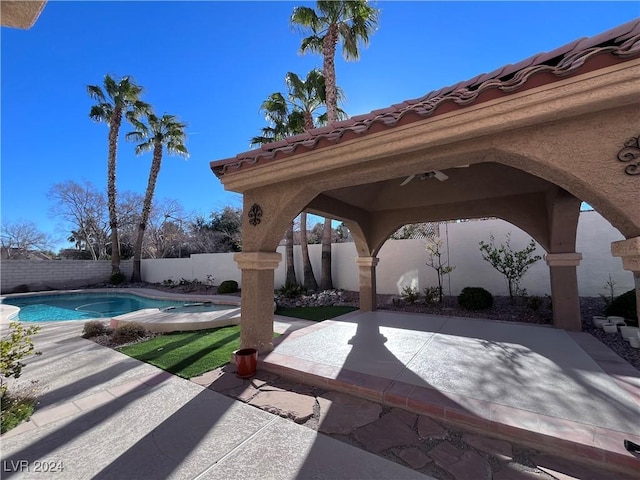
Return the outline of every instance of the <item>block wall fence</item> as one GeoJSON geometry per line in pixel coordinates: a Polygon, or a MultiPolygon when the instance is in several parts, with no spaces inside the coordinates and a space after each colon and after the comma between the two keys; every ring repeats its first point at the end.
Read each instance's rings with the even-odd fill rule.
{"type": "MultiPolygon", "coordinates": [[[[479,241],[487,242],[492,234],[498,245],[504,242],[507,234],[511,233],[511,247],[519,251],[528,245],[530,236],[518,228],[502,220],[490,220],[440,224],[440,238],[444,241],[443,256],[455,269],[445,280],[444,289],[446,294],[457,295],[465,286],[481,286],[495,295],[508,295],[508,290],[505,278],[483,260],[479,248],[479,241]]],[[[616,296],[635,287],[632,272],[623,270],[621,260],[612,256],[610,252],[611,242],[623,239],[622,235],[595,211],[581,212],[578,228],[576,251],[583,254],[583,259],[577,270],[580,296],[592,296],[607,293],[605,287],[610,275],[615,284],[614,288],[616,296]]],[[[2,291],[7,292],[21,284],[27,284],[33,292],[39,287],[56,288],[74,288],[108,280],[111,262],[75,261],[35,261],[3,260],[1,266],[2,291]]],[[[377,254],[380,260],[377,269],[377,292],[383,294],[399,294],[406,285],[416,287],[421,291],[426,287],[438,285],[435,270],[426,265],[425,240],[388,240],[377,254]]],[[[231,253],[195,254],[185,259],[143,259],[141,269],[143,280],[150,283],[160,283],[166,280],[180,281],[181,279],[205,281],[212,277],[216,285],[225,280],[235,280],[241,285],[241,271],[237,268],[231,253]]],[[[355,262],[356,252],[354,243],[333,244],[332,253],[333,287],[348,290],[358,290],[358,272],[355,262]]],[[[543,259],[532,266],[523,279],[522,286],[531,295],[544,295],[550,293],[549,269],[543,259]]],[[[312,264],[318,281],[321,268],[321,245],[309,245],[312,264]]],[[[285,281],[284,246],[277,249],[283,255],[283,260],[275,272],[275,285],[278,289],[285,281]]],[[[297,277],[302,281],[302,267],[300,247],[296,246],[294,250],[297,277]]],[[[122,270],[128,277],[131,273],[132,261],[122,262],[122,270]]],[[[539,245],[537,254],[543,256],[545,252],[539,245]]]]}

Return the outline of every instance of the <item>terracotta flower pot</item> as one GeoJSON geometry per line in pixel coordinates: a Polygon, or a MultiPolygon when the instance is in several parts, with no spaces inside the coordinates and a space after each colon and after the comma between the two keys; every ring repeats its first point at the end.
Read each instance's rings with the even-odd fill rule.
{"type": "Polygon", "coordinates": [[[234,355],[236,367],[236,376],[240,378],[250,378],[256,374],[258,354],[256,348],[246,348],[235,351],[234,355]]]}

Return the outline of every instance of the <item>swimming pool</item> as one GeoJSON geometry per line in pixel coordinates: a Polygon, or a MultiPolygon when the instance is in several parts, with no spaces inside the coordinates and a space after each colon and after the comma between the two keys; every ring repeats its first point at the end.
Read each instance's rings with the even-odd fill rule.
{"type": "Polygon", "coordinates": [[[113,317],[143,309],[156,308],[168,312],[207,311],[222,310],[232,308],[227,305],[218,305],[210,303],[199,303],[195,304],[181,300],[165,300],[148,298],[134,294],[116,293],[67,293],[63,294],[29,296],[3,299],[1,303],[19,307],[20,311],[10,319],[27,322],[61,321],[74,320],[85,320],[96,318],[113,317]]]}

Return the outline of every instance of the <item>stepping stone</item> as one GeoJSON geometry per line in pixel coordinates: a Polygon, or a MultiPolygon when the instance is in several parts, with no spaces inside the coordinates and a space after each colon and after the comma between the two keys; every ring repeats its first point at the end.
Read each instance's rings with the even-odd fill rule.
{"type": "Polygon", "coordinates": [[[418,433],[421,439],[432,438],[444,438],[448,435],[447,430],[438,423],[426,416],[420,415],[418,419],[418,433]]]}
{"type": "Polygon", "coordinates": [[[389,414],[394,416],[411,428],[413,428],[416,422],[418,415],[399,408],[393,408],[389,414]]]}
{"type": "Polygon", "coordinates": [[[382,409],[380,404],[339,392],[329,392],[317,398],[320,408],[319,431],[328,434],[349,434],[355,429],[371,423],[379,419],[382,409]]]}
{"type": "Polygon", "coordinates": [[[250,404],[268,412],[273,413],[285,418],[289,418],[293,420],[297,423],[303,423],[313,416],[313,412],[316,401],[314,397],[299,394],[287,391],[258,391],[257,395],[249,401],[250,404]]]}
{"type": "Polygon", "coordinates": [[[457,448],[450,443],[446,442],[442,442],[427,453],[434,461],[439,466],[451,474],[458,480],[470,479],[479,480],[490,480],[492,476],[491,468],[487,460],[477,453],[470,450],[462,450],[457,448]]]}
{"type": "Polygon", "coordinates": [[[219,392],[223,393],[229,390],[235,389],[239,387],[243,387],[245,383],[243,379],[237,377],[234,373],[230,373],[226,372],[214,379],[212,383],[207,387],[210,389],[219,392]]]}
{"type": "Polygon", "coordinates": [[[483,452],[490,454],[501,460],[506,461],[510,460],[513,456],[512,445],[508,442],[489,438],[478,435],[465,434],[462,438],[464,442],[483,452]]]}
{"type": "Polygon", "coordinates": [[[374,453],[378,453],[393,447],[409,445],[413,445],[420,440],[416,432],[395,416],[388,414],[376,421],[360,428],[354,430],[354,435],[357,440],[364,444],[367,450],[374,453]]]}
{"type": "Polygon", "coordinates": [[[414,470],[420,469],[424,467],[432,461],[429,457],[417,448],[415,447],[410,447],[408,448],[400,449],[393,451],[396,455],[414,470]]]}

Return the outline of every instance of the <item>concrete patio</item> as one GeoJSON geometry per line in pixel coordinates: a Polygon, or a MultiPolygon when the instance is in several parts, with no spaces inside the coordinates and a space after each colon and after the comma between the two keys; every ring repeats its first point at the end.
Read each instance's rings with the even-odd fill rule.
{"type": "MultiPolygon", "coordinates": [[[[640,459],[622,448],[623,438],[640,443],[640,376],[636,370],[588,334],[567,332],[547,327],[493,321],[379,311],[354,313],[319,323],[276,317],[275,329],[283,334],[273,352],[261,359],[259,378],[267,372],[405,409],[483,436],[527,446],[570,463],[587,475],[557,477],[531,476],[521,478],[597,478],[603,470],[612,473],[607,478],[636,478],[640,459]]],[[[38,461],[62,462],[65,471],[56,473],[60,478],[154,479],[159,478],[268,478],[279,479],[430,478],[424,474],[214,391],[216,383],[187,381],[79,337],[83,325],[72,321],[47,325],[36,341],[44,355],[31,359],[21,381],[40,380],[40,406],[32,419],[2,437],[3,478],[43,478],[33,469],[38,461]]],[[[339,407],[322,412],[322,422],[335,423],[339,407]]],[[[453,454],[440,446],[439,456],[453,454]]],[[[481,478],[462,475],[456,479],[481,478]]]]}
{"type": "Polygon", "coordinates": [[[623,449],[624,438],[640,442],[640,373],[596,339],[586,333],[565,331],[543,326],[454,317],[442,317],[384,311],[366,312],[359,311],[294,332],[283,338],[274,351],[261,360],[263,370],[298,379],[302,382],[349,393],[385,404],[442,419],[485,433],[515,441],[546,452],[565,455],[574,460],[629,472],[640,471],[640,459],[623,449]]]}

